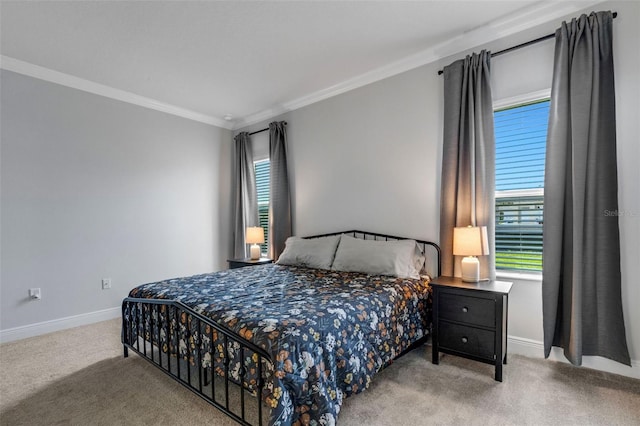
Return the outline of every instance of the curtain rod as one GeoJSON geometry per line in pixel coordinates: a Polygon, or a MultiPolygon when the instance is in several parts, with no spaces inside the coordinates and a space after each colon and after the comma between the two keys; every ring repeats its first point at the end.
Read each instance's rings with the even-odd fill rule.
{"type": "MultiPolygon", "coordinates": [[[[249,133],[249,136],[260,133],[266,131],[270,130],[269,129],[268,127],[266,128],[249,133]]],[[[287,122],[284,122],[284,125],[287,125],[287,122]]]]}
{"type": "MultiPolygon", "coordinates": [[[[494,53],[491,53],[490,57],[498,56],[502,54],[510,52],[545,40],[555,37],[555,32],[542,37],[514,46],[504,49],[494,53]]],[[[613,12],[611,16],[615,19],[618,15],[617,12],[613,12]]],[[[439,70],[437,75],[442,75],[444,70],[439,70]]]]}

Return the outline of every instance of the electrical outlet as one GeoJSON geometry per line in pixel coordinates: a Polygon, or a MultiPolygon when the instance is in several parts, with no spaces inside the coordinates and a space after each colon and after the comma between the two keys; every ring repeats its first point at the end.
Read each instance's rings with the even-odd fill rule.
{"type": "Polygon", "coordinates": [[[102,289],[104,290],[111,289],[111,279],[109,278],[105,278],[103,279],[102,280],[102,289]]]}
{"type": "Polygon", "coordinates": [[[33,300],[41,300],[42,297],[41,288],[32,288],[30,289],[29,290],[29,297],[33,300]]]}

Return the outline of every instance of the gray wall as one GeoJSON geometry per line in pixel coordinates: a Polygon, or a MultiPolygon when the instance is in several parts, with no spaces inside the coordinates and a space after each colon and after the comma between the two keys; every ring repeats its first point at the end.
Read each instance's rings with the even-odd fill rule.
{"type": "MultiPolygon", "coordinates": [[[[2,71],[1,248],[0,330],[117,306],[130,287],[139,283],[223,268],[229,245],[230,135],[227,131],[2,71]],[[41,302],[27,302],[26,295],[29,287],[42,287],[44,296],[41,302]],[[114,289],[100,291],[100,278],[112,277],[114,289]]],[[[463,53],[277,117],[288,121],[295,228],[299,235],[355,228],[437,240],[442,128],[442,79],[436,73],[442,66],[462,57],[463,53]]],[[[640,311],[634,306],[640,298],[640,287],[634,283],[640,272],[636,245],[640,237],[640,200],[636,185],[640,181],[639,106],[639,3],[618,1],[598,5],[598,10],[616,10],[620,13],[613,27],[617,86],[620,217],[622,252],[623,302],[631,359],[640,360],[640,311]]],[[[499,100],[549,87],[552,41],[493,59],[494,99],[499,100]]],[[[516,278],[510,301],[510,335],[523,352],[527,347],[541,356],[542,319],[540,280],[516,278]]],[[[494,51],[555,31],[558,20],[484,46],[494,51]]],[[[610,366],[586,360],[585,365],[606,369],[610,366]]],[[[263,128],[267,121],[246,128],[251,131],[263,128]]]]}
{"type": "MultiPolygon", "coordinates": [[[[439,170],[441,122],[440,110],[441,82],[436,78],[431,78],[437,71],[435,65],[416,69],[285,114],[277,119],[287,121],[290,176],[292,188],[294,230],[299,235],[309,235],[327,232],[357,229],[430,240],[438,240],[439,182],[439,170]]],[[[252,126],[246,130],[263,129],[272,119],[252,126]]]]}
{"type": "Polygon", "coordinates": [[[72,89],[3,70],[1,76],[1,303],[0,330],[118,307],[132,286],[160,279],[206,272],[224,268],[229,246],[230,131],[72,89]],[[42,287],[42,301],[30,301],[27,296],[30,287],[42,287]],[[113,289],[102,291],[101,278],[111,278],[113,289]]]}
{"type": "MultiPolygon", "coordinates": [[[[293,190],[295,231],[299,236],[354,228],[438,241],[440,173],[442,129],[442,77],[437,75],[438,70],[468,52],[457,55],[360,88],[242,129],[251,131],[262,128],[270,121],[285,119],[288,123],[290,167],[293,190]]],[[[637,140],[639,101],[640,97],[637,74],[640,64],[638,49],[640,4],[627,2],[613,2],[600,5],[597,10],[617,10],[619,15],[614,24],[614,46],[616,57],[620,207],[626,214],[620,217],[622,240],[623,300],[628,343],[633,361],[640,359],[640,311],[634,305],[640,298],[640,288],[634,279],[640,275],[636,243],[640,238],[640,199],[634,186],[639,180],[637,163],[640,158],[637,140]]],[[[498,101],[550,88],[554,45],[552,40],[493,59],[494,100],[498,101]]],[[[511,350],[542,357],[542,316],[540,279],[534,275],[520,279],[509,278],[515,283],[510,300],[510,320],[511,350]]],[[[555,21],[481,47],[496,51],[555,31],[560,21],[555,21]]],[[[636,371],[596,357],[587,357],[584,365],[637,376],[636,371]]]]}

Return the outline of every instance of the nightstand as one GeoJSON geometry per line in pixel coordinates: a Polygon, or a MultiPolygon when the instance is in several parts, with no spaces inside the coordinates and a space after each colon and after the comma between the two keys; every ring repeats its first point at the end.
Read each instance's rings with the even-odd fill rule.
{"type": "Polygon", "coordinates": [[[433,317],[432,360],[433,364],[439,364],[439,352],[451,354],[495,365],[495,381],[502,381],[502,367],[507,361],[507,333],[508,295],[512,286],[511,282],[490,280],[475,283],[463,282],[461,278],[441,276],[429,282],[433,289],[433,317]]]}
{"type": "Polygon", "coordinates": [[[262,258],[255,260],[248,258],[241,258],[237,259],[228,259],[229,268],[232,269],[244,267],[249,266],[253,266],[273,263],[273,260],[268,258],[262,258]]]}

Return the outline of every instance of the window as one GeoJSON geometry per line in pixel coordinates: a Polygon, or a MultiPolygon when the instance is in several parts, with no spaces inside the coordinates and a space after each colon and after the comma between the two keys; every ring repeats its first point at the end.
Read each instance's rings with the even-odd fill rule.
{"type": "Polygon", "coordinates": [[[542,271],[543,217],[544,172],[549,105],[549,100],[546,99],[495,110],[494,115],[496,146],[496,188],[495,225],[496,269],[504,269],[526,271],[542,271]]]}
{"type": "Polygon", "coordinates": [[[264,236],[265,243],[261,244],[261,253],[266,256],[268,250],[267,245],[269,229],[269,197],[270,175],[270,162],[267,158],[266,160],[255,161],[254,166],[256,182],[259,220],[259,224],[264,230],[265,238],[264,236]]]}

